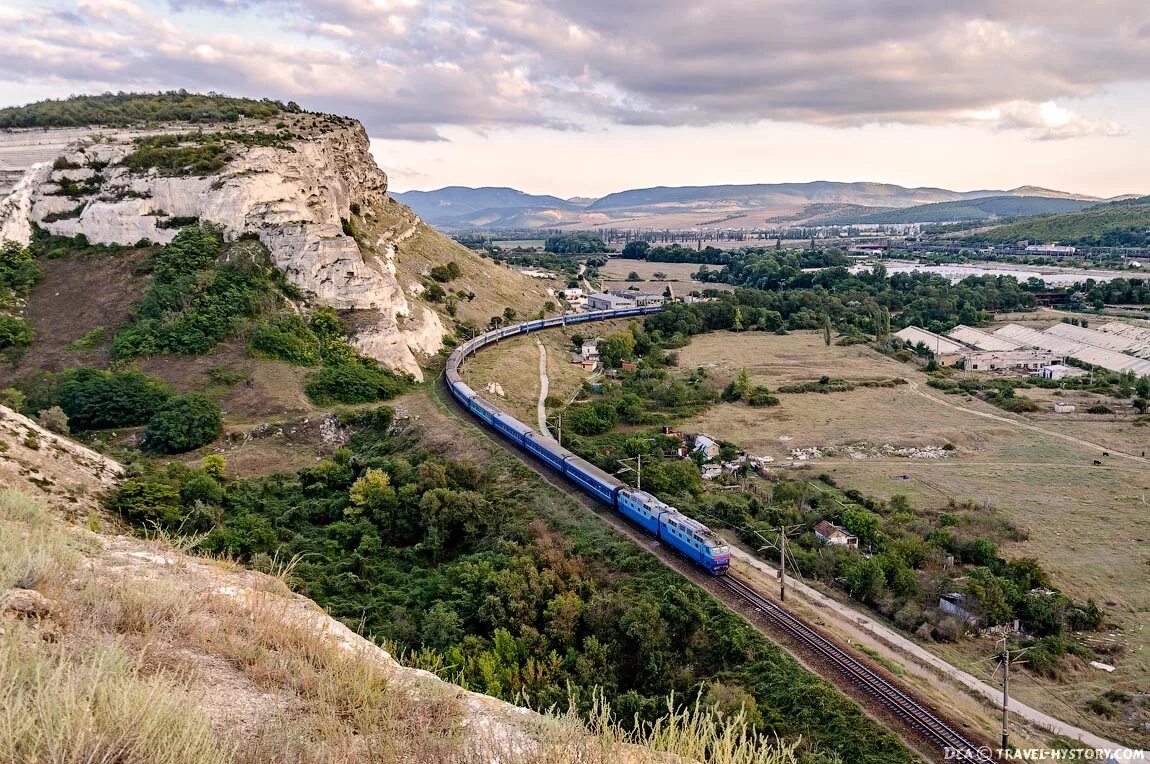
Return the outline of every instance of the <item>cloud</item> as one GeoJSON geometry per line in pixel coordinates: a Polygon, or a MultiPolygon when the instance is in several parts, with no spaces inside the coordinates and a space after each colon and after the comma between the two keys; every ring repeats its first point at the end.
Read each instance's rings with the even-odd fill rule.
{"type": "Polygon", "coordinates": [[[1120,125],[1075,114],[1065,106],[1100,92],[1109,84],[1150,79],[1150,5],[1141,0],[1114,0],[1088,9],[1076,0],[969,0],[961,4],[895,0],[758,0],[628,0],[178,0],[154,7],[127,0],[64,0],[57,10],[4,15],[9,43],[0,54],[0,79],[74,84],[78,92],[107,84],[128,89],[183,87],[292,99],[311,107],[356,115],[378,136],[437,139],[443,126],[462,126],[478,130],[529,125],[571,130],[605,122],[646,125],[691,125],[778,120],[842,127],[881,123],[924,124],[982,124],[1000,130],[1016,130],[1037,140],[1121,135],[1120,125]],[[260,30],[257,36],[201,31],[232,28],[234,18],[260,30]]]}

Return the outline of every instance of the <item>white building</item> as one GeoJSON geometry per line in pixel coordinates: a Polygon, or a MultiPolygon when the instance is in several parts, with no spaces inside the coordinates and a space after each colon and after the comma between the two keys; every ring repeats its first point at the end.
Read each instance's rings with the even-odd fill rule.
{"type": "Polygon", "coordinates": [[[636,306],[635,302],[627,297],[619,296],[618,294],[604,293],[591,293],[587,295],[587,308],[590,310],[610,310],[630,308],[636,306]]]}
{"type": "Polygon", "coordinates": [[[1071,377],[1082,376],[1086,371],[1060,363],[1058,364],[1052,364],[1042,367],[1039,372],[1039,376],[1045,379],[1058,380],[1071,377]]]}
{"type": "Polygon", "coordinates": [[[584,294],[583,290],[580,288],[569,288],[561,290],[559,294],[561,298],[570,302],[583,298],[584,294]]]}
{"type": "Polygon", "coordinates": [[[1073,413],[1077,410],[1075,404],[1060,401],[1056,401],[1053,405],[1053,409],[1054,413],[1059,414],[1073,413]]]}

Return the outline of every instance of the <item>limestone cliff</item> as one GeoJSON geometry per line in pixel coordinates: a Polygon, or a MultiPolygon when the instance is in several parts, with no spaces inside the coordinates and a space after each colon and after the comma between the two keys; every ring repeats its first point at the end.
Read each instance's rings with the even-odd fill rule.
{"type": "Polygon", "coordinates": [[[343,310],[371,311],[375,316],[358,342],[362,350],[388,365],[422,377],[417,359],[440,350],[446,330],[439,315],[427,306],[414,304],[400,284],[394,261],[397,245],[423,227],[421,221],[403,207],[405,226],[388,228],[365,243],[349,233],[349,221],[356,220],[365,231],[390,206],[400,206],[386,197],[387,179],[370,154],[368,137],[361,124],[351,119],[307,114],[286,114],[274,125],[248,120],[216,130],[207,127],[190,134],[186,125],[171,125],[148,131],[110,129],[9,131],[0,136],[0,162],[7,178],[15,177],[14,162],[27,164],[0,206],[0,238],[28,242],[32,222],[53,234],[71,236],[82,233],[92,243],[133,244],[143,239],[165,244],[175,236],[180,220],[196,219],[221,225],[229,237],[255,232],[269,248],[274,261],[311,300],[343,310]],[[124,164],[145,136],[170,133],[174,145],[192,149],[210,139],[223,140],[227,145],[226,161],[220,169],[204,174],[164,172],[154,166],[140,171],[124,164]],[[13,154],[2,151],[9,144],[36,148],[13,154]],[[49,139],[53,131],[61,133],[59,141],[49,139]]]}

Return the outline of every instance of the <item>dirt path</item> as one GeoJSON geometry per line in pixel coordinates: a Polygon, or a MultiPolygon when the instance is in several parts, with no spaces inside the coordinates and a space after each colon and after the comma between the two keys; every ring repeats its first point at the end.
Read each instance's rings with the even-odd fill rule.
{"type": "MultiPolygon", "coordinates": [[[[814,608],[825,618],[849,629],[865,632],[893,652],[892,657],[901,661],[908,670],[928,679],[935,679],[940,675],[945,677],[952,683],[995,704],[1001,703],[1001,688],[992,686],[951,664],[864,613],[838,601],[802,582],[788,577],[788,589],[814,608]]],[[[1038,727],[1095,748],[1123,749],[1123,746],[1055,718],[1043,712],[1012,699],[1010,703],[1011,714],[1024,719],[1038,727]]],[[[732,545],[732,557],[742,566],[751,568],[772,579],[777,576],[777,568],[732,545]]],[[[762,586],[761,592],[774,596],[773,590],[762,586]]]]}
{"type": "Polygon", "coordinates": [[[539,433],[548,438],[553,440],[548,429],[546,419],[546,407],[545,402],[549,392],[549,381],[547,369],[547,352],[545,347],[539,339],[535,339],[540,354],[539,363],[540,389],[537,405],[537,428],[539,433]]]}
{"type": "Polygon", "coordinates": [[[1141,464],[1150,465],[1150,458],[1124,452],[1053,430],[1047,429],[1006,417],[976,410],[940,399],[923,390],[917,382],[909,381],[910,389],[919,395],[939,405],[969,414],[1057,438],[1085,447],[1107,453],[1111,456],[1130,460],[1141,464]]]}

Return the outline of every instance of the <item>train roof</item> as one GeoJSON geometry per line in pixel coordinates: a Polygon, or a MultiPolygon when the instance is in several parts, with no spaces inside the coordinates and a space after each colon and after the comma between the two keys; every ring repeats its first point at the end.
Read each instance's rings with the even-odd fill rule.
{"type": "MultiPolygon", "coordinates": [[[[531,428],[521,422],[512,416],[497,409],[495,411],[499,411],[494,418],[499,420],[512,429],[521,435],[534,432],[531,428]]],[[[492,404],[488,403],[488,407],[495,408],[492,404]]]]}
{"type": "Polygon", "coordinates": [[[675,517],[668,516],[664,519],[669,522],[677,522],[680,527],[688,531],[693,533],[696,538],[710,544],[721,544],[726,543],[720,536],[701,523],[675,510],[675,517]]]}
{"type": "Polygon", "coordinates": [[[626,484],[622,481],[582,458],[577,456],[574,456],[566,460],[568,464],[575,466],[584,472],[599,480],[612,488],[627,488],[626,484]]]}

